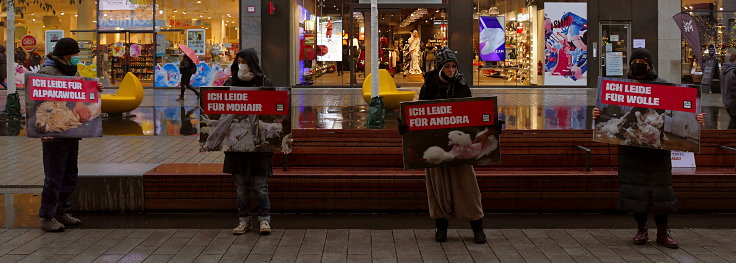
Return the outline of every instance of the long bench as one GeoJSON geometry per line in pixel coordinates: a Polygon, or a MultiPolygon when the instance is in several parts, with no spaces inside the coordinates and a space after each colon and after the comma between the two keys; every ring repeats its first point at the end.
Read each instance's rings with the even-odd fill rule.
{"type": "MultiPolygon", "coordinates": [[[[294,130],[294,152],[287,157],[277,154],[274,158],[274,175],[269,180],[273,210],[280,211],[426,211],[426,201],[423,170],[406,170],[402,168],[401,139],[394,130],[294,130]]],[[[527,131],[506,131],[501,135],[502,163],[486,166],[477,166],[476,170],[485,208],[497,211],[597,211],[615,209],[618,185],[616,174],[617,147],[592,141],[592,130],[531,130],[527,131]]],[[[208,209],[233,209],[236,201],[233,177],[223,173],[221,164],[164,164],[144,175],[145,209],[151,210],[208,209]]],[[[722,146],[736,146],[736,132],[705,130],[701,140],[701,152],[696,155],[697,169],[675,169],[674,174],[674,186],[679,198],[681,210],[736,210],[736,153],[722,146]]]]}

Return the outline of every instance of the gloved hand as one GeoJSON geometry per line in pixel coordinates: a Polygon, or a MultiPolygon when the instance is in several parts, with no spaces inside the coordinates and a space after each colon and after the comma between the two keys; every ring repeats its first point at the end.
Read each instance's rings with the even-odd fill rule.
{"type": "Polygon", "coordinates": [[[397,118],[398,126],[398,131],[400,135],[404,135],[409,129],[409,127],[399,118],[397,118]]]}

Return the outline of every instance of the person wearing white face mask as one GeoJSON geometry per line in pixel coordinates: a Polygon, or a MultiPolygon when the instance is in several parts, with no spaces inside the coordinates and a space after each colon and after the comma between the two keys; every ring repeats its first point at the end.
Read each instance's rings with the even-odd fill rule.
{"type": "MultiPolygon", "coordinates": [[[[269,212],[270,208],[269,191],[266,179],[272,174],[272,152],[225,152],[225,158],[222,172],[232,174],[235,180],[238,199],[237,206],[239,221],[238,225],[233,229],[233,234],[238,235],[243,234],[253,228],[256,223],[261,235],[268,235],[271,231],[270,223],[271,219],[269,212]],[[255,210],[250,209],[250,203],[255,203],[255,210]],[[256,217],[256,221],[251,220],[251,216],[256,217]]],[[[255,87],[272,86],[271,81],[265,76],[258,62],[257,52],[253,49],[249,48],[236,53],[236,58],[231,67],[232,76],[226,84],[227,86],[248,87],[255,87]]]]}

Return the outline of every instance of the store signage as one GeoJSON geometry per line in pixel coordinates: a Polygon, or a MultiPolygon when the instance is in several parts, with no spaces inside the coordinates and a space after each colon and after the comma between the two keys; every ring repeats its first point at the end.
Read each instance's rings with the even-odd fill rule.
{"type": "Polygon", "coordinates": [[[623,52],[607,52],[605,60],[606,60],[606,76],[623,76],[623,52]]]}
{"type": "Polygon", "coordinates": [[[196,55],[205,55],[205,40],[206,42],[205,33],[205,29],[186,29],[187,42],[187,46],[194,51],[196,55]]]}
{"type": "Polygon", "coordinates": [[[665,83],[641,82],[626,79],[599,77],[597,107],[604,113],[599,117],[595,119],[594,140],[601,142],[622,145],[693,152],[699,152],[700,134],[700,127],[694,116],[699,112],[700,98],[699,88],[682,85],[665,83]]]}
{"type": "Polygon", "coordinates": [[[258,152],[276,152],[287,151],[288,146],[286,142],[291,133],[290,118],[290,89],[279,87],[275,88],[265,87],[250,88],[240,87],[202,87],[202,96],[199,104],[202,109],[200,128],[200,145],[204,151],[258,152]]]}
{"type": "Polygon", "coordinates": [[[21,40],[21,46],[26,50],[31,50],[35,48],[36,48],[37,44],[36,38],[31,35],[25,35],[21,40]]]}
{"type": "Polygon", "coordinates": [[[401,118],[409,130],[402,136],[405,169],[413,169],[454,165],[465,165],[497,163],[500,158],[500,150],[497,130],[494,125],[497,121],[497,97],[479,97],[473,98],[404,102],[401,103],[401,118]]]}
{"type": "Polygon", "coordinates": [[[102,137],[102,127],[100,113],[99,93],[97,89],[98,80],[94,79],[74,77],[51,77],[43,74],[25,73],[27,113],[26,131],[28,137],[33,138],[43,137],[68,138],[102,137]],[[73,113],[73,108],[78,110],[83,108],[90,111],[90,115],[86,120],[73,113]]]}
{"type": "Polygon", "coordinates": [[[165,56],[166,48],[170,44],[166,41],[164,33],[163,35],[159,33],[157,34],[156,35],[156,56],[161,57],[165,56]]]}
{"type": "Polygon", "coordinates": [[[545,24],[549,24],[550,28],[545,33],[545,59],[544,84],[549,85],[572,86],[583,86],[587,85],[587,52],[586,43],[582,40],[588,29],[587,10],[587,3],[559,2],[544,2],[544,10],[545,24]]]}
{"type": "Polygon", "coordinates": [[[52,52],[55,46],[57,41],[64,37],[64,31],[62,30],[46,30],[44,34],[45,48],[45,53],[48,54],[52,52]]]}
{"type": "MultiPolygon", "coordinates": [[[[142,1],[120,0],[99,0],[99,10],[111,11],[124,10],[134,10],[147,7],[143,5],[137,3],[143,2],[144,3],[147,1],[142,1]]],[[[147,2],[152,2],[151,0],[147,2]]],[[[150,4],[147,5],[150,7],[150,4]]]]}
{"type": "Polygon", "coordinates": [[[619,41],[619,35],[610,35],[609,39],[611,42],[615,42],[619,41]]]}
{"type": "Polygon", "coordinates": [[[644,39],[633,39],[633,48],[646,48],[646,40],[644,39]]]}
{"type": "Polygon", "coordinates": [[[481,16],[479,19],[479,31],[480,29],[479,38],[480,60],[485,61],[505,61],[505,18],[502,16],[481,16]]]}
{"type": "Polygon", "coordinates": [[[304,37],[304,45],[311,46],[316,44],[316,35],[314,34],[305,34],[304,37]]]}
{"type": "Polygon", "coordinates": [[[256,7],[254,6],[248,6],[247,8],[247,12],[250,13],[255,13],[256,11],[256,7]]]}
{"type": "MultiPolygon", "coordinates": [[[[116,20],[108,19],[106,20],[102,19],[99,23],[100,29],[152,29],[154,26],[154,20],[136,20],[132,19],[116,20]]],[[[157,20],[156,23],[160,25],[166,24],[164,20],[157,20]]]]}
{"type": "Polygon", "coordinates": [[[342,61],[342,20],[338,17],[319,17],[318,22],[317,43],[318,47],[317,58],[318,61],[342,61]]]}
{"type": "Polygon", "coordinates": [[[530,14],[520,13],[517,16],[517,21],[521,22],[528,21],[530,18],[530,14]]]}

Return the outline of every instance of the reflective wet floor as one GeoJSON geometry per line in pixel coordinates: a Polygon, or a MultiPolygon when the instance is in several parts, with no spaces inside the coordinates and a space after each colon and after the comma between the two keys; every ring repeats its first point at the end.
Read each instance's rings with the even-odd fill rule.
{"type": "MultiPolygon", "coordinates": [[[[473,90],[475,96],[498,96],[499,110],[499,119],[506,121],[506,129],[591,129],[590,110],[594,104],[595,95],[593,90],[582,88],[560,89],[516,89],[481,88],[473,90]]],[[[123,116],[108,116],[103,119],[104,135],[162,135],[169,136],[194,135],[198,133],[199,110],[196,98],[191,92],[187,91],[183,102],[176,101],[180,91],[175,89],[146,89],[143,102],[137,109],[123,116]]],[[[361,89],[341,88],[294,88],[292,92],[292,127],[310,129],[365,129],[368,106],[363,98],[361,89]]],[[[721,104],[720,94],[703,94],[703,112],[707,113],[705,129],[726,129],[729,118],[721,104]]],[[[24,121],[3,120],[0,124],[0,136],[25,136],[24,121]]],[[[385,129],[396,129],[398,114],[396,109],[387,109],[385,119],[385,129]]],[[[0,109],[4,109],[6,101],[6,91],[2,90],[0,94],[0,109]]],[[[107,89],[104,93],[115,93],[115,89],[107,89]]],[[[418,92],[419,88],[404,88],[418,92]]],[[[22,113],[26,112],[22,102],[22,113]]],[[[21,102],[25,99],[21,94],[21,102]]]]}

